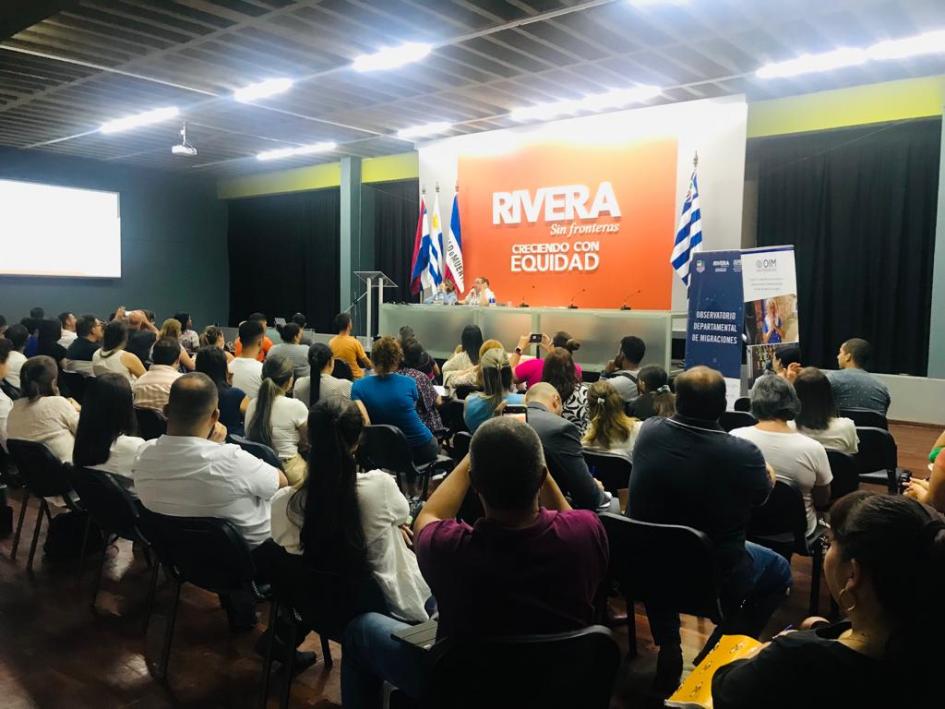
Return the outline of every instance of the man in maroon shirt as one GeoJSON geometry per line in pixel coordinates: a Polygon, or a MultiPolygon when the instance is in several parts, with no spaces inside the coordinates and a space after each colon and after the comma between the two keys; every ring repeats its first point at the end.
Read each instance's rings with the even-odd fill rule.
{"type": "MultiPolygon", "coordinates": [[[[594,512],[572,509],[547,470],[539,437],[529,426],[506,416],[484,422],[472,439],[469,454],[430,497],[415,522],[416,548],[420,568],[438,603],[440,614],[437,638],[563,632],[592,625],[597,618],[596,600],[607,570],[608,548],[604,529],[594,512]],[[472,527],[454,519],[471,485],[481,501],[486,515],[472,527]]],[[[391,638],[391,633],[409,626],[404,623],[374,612],[354,618],[345,632],[342,671],[342,696],[345,707],[381,707],[381,681],[386,680],[416,699],[422,693],[424,677],[421,654],[391,638]]]]}

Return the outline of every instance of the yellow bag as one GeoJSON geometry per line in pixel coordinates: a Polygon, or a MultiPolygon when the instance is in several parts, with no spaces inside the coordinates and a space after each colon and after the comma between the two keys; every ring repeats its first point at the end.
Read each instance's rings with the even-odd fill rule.
{"type": "Polygon", "coordinates": [[[762,643],[748,636],[736,635],[727,635],[722,637],[713,649],[693,671],[665,703],[666,707],[701,707],[705,709],[712,709],[713,705],[711,689],[713,676],[718,668],[737,660],[750,656],[762,643]]]}

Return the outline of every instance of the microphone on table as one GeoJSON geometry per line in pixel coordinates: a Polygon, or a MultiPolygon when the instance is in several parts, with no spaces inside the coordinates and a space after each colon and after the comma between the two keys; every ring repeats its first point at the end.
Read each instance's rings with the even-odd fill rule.
{"type": "Polygon", "coordinates": [[[574,303],[575,298],[580,294],[583,294],[586,290],[586,288],[583,288],[578,291],[572,296],[571,303],[567,306],[569,310],[570,309],[578,309],[579,306],[574,303]]]}
{"type": "MultiPolygon", "coordinates": [[[[518,306],[520,308],[526,308],[530,305],[526,302],[525,295],[524,293],[518,306]]],[[[535,287],[534,283],[529,290],[534,290],[535,287]]]]}
{"type": "Polygon", "coordinates": [[[623,304],[621,305],[620,310],[627,311],[631,310],[633,308],[626,302],[630,297],[634,297],[642,292],[642,288],[636,291],[625,296],[623,300],[623,304]]]}

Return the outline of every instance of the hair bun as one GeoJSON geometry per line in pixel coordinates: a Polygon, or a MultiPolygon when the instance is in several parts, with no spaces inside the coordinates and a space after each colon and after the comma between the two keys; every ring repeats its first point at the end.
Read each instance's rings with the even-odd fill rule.
{"type": "Polygon", "coordinates": [[[579,350],[581,346],[581,342],[573,338],[568,340],[565,344],[565,349],[566,349],[573,353],[579,350]]]}

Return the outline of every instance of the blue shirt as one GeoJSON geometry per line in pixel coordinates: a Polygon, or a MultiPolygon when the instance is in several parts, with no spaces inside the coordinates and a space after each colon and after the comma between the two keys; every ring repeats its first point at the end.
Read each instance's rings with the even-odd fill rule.
{"type": "MultiPolygon", "coordinates": [[[[493,416],[494,411],[489,404],[489,398],[481,394],[475,393],[469,395],[465,401],[464,414],[464,420],[468,428],[470,433],[475,433],[479,426],[493,416]]],[[[515,394],[507,393],[504,398],[505,403],[516,405],[524,405],[525,398],[523,394],[515,394]]]]}
{"type": "Polygon", "coordinates": [[[384,424],[396,426],[404,433],[411,448],[418,447],[427,443],[433,436],[429,429],[424,425],[417,411],[419,397],[416,381],[406,376],[395,373],[381,376],[366,376],[354,382],[351,391],[351,399],[362,401],[369,414],[372,424],[384,424]]]}
{"type": "Polygon", "coordinates": [[[229,434],[244,436],[244,429],[243,415],[240,410],[240,406],[246,395],[242,389],[227,385],[219,390],[219,404],[220,414],[219,419],[220,423],[226,427],[229,434]]]}

